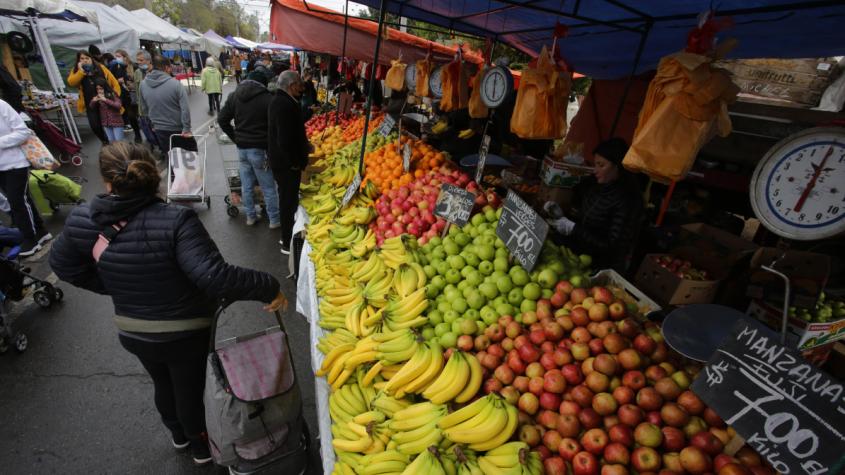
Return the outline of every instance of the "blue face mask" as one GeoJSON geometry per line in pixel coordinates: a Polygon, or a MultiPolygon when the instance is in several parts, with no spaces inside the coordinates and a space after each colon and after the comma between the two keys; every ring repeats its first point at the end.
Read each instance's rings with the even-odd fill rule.
{"type": "Polygon", "coordinates": [[[83,63],[82,68],[85,73],[90,73],[92,70],[93,72],[93,65],[91,64],[84,64],[83,63]]]}
{"type": "Polygon", "coordinates": [[[139,65],[139,67],[141,70],[146,70],[148,69],[148,65],[147,64],[143,64],[139,65]]]}
{"type": "Polygon", "coordinates": [[[117,64],[124,64],[124,62],[123,58],[115,58],[114,61],[117,64]]]}

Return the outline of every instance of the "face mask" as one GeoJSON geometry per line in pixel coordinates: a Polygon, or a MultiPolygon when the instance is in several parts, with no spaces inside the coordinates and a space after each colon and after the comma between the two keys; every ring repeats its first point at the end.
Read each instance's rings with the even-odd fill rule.
{"type": "Polygon", "coordinates": [[[92,71],[93,71],[93,65],[91,64],[83,64],[82,67],[84,72],[89,73],[92,71]]]}
{"type": "Polygon", "coordinates": [[[124,64],[124,62],[123,58],[118,57],[114,59],[114,62],[117,64],[124,64]]]}
{"type": "Polygon", "coordinates": [[[148,65],[146,64],[143,64],[139,65],[139,66],[141,70],[146,70],[148,69],[148,65]]]}

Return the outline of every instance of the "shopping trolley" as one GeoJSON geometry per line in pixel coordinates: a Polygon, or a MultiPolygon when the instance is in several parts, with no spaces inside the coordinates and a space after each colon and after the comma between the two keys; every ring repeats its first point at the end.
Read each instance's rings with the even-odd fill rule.
{"type": "MultiPolygon", "coordinates": [[[[227,214],[231,217],[237,217],[240,212],[242,185],[240,175],[240,159],[236,148],[232,141],[224,132],[220,132],[217,139],[221,156],[228,193],[224,197],[224,201],[227,207],[227,214]]],[[[260,186],[254,187],[254,201],[261,206],[262,215],[266,215],[266,211],[264,203],[263,196],[260,186]]]]}
{"type": "Polygon", "coordinates": [[[186,137],[176,134],[169,137],[170,149],[168,156],[167,181],[167,192],[166,196],[167,202],[204,202],[210,209],[210,197],[207,192],[206,185],[206,177],[207,135],[197,135],[190,137],[186,137]]]}

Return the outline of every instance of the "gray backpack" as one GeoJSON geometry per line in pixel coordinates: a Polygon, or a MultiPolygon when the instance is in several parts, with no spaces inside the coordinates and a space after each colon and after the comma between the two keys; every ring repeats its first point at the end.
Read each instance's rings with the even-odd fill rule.
{"type": "MultiPolygon", "coordinates": [[[[286,334],[280,313],[275,312],[278,325],[257,333],[229,339],[219,343],[217,348],[210,351],[208,358],[204,400],[209,444],[212,457],[217,464],[230,467],[232,473],[248,473],[275,464],[284,464],[286,473],[296,474],[304,471],[307,465],[309,439],[308,431],[303,419],[301,395],[297,385],[286,334]]],[[[211,341],[214,346],[218,320],[224,309],[220,307],[212,323],[211,341]]]]}

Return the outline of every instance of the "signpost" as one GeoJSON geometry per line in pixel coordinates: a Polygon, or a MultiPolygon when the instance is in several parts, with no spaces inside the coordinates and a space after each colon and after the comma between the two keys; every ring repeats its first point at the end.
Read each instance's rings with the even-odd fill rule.
{"type": "Polygon", "coordinates": [[[528,272],[532,271],[536,264],[549,229],[549,225],[523,200],[514,191],[509,190],[504,202],[502,213],[496,229],[497,236],[504,241],[509,251],[528,272]]]}
{"type": "Polygon", "coordinates": [[[469,221],[470,215],[474,205],[475,195],[467,190],[451,184],[443,184],[437,199],[434,212],[435,215],[444,219],[449,222],[461,227],[469,221]]]}
{"type": "Polygon", "coordinates": [[[350,202],[359,189],[362,182],[362,177],[360,173],[357,173],[343,195],[338,213],[350,202]]]}
{"type": "Polygon", "coordinates": [[[380,126],[378,130],[380,134],[384,137],[388,136],[396,124],[396,120],[390,115],[386,114],[383,121],[380,126]]]}
{"type": "Polygon", "coordinates": [[[817,369],[801,357],[800,352],[777,344],[778,336],[768,329],[746,321],[738,321],[728,336],[693,383],[691,389],[718,413],[754,449],[771,464],[775,470],[785,475],[799,474],[824,475],[841,473],[845,467],[845,386],[817,369]]]}

